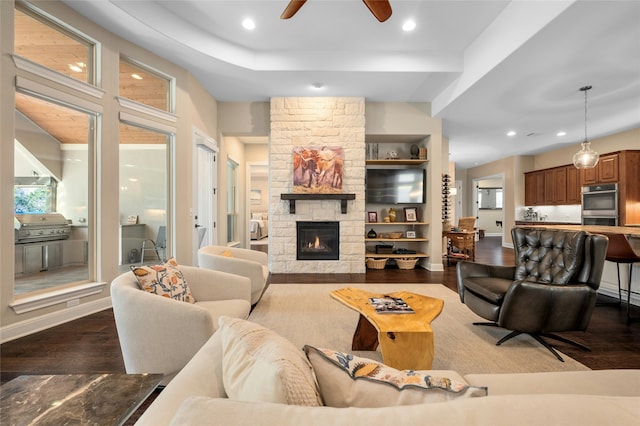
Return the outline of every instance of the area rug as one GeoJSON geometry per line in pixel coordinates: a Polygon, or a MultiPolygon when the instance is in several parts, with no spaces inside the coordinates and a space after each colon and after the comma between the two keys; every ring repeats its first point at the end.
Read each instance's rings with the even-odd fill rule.
{"type": "Polygon", "coordinates": [[[432,369],[437,370],[455,370],[461,374],[476,373],[500,373],[590,370],[586,366],[563,354],[564,362],[560,362],[548,351],[529,336],[521,335],[498,347],[494,343],[509,332],[505,330],[492,327],[473,326],[473,321],[483,321],[461,303],[457,293],[440,284],[271,284],[250,316],[250,320],[270,328],[300,347],[306,344],[337,350],[382,361],[380,351],[351,351],[352,337],[359,317],[358,313],[348,308],[330,297],[330,291],[349,286],[377,293],[408,291],[444,300],[444,310],[431,324],[434,333],[435,353],[432,369]]]}

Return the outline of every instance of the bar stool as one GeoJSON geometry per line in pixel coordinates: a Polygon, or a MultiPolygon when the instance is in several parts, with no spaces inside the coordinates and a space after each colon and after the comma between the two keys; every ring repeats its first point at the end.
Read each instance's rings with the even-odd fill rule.
{"type": "Polygon", "coordinates": [[[633,264],[640,262],[640,258],[634,251],[626,237],[621,234],[601,233],[609,238],[609,242],[606,255],[606,260],[612,262],[616,262],[619,294],[619,301],[622,302],[621,294],[622,290],[621,287],[620,270],[619,268],[621,263],[629,264],[627,292],[627,321],[628,323],[635,320],[640,320],[640,318],[632,318],[630,315],[630,302],[631,288],[633,264]]]}

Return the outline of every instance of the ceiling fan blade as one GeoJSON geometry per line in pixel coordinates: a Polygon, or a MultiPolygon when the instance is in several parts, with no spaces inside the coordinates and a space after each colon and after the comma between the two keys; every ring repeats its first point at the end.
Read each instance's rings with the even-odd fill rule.
{"type": "Polygon", "coordinates": [[[304,4],[307,0],[291,0],[286,8],[280,17],[282,19],[288,19],[294,16],[298,11],[304,4]]]}
{"type": "Polygon", "coordinates": [[[389,0],[362,0],[369,9],[373,15],[377,18],[379,22],[383,22],[387,20],[392,14],[392,10],[390,5],[389,0]]]}

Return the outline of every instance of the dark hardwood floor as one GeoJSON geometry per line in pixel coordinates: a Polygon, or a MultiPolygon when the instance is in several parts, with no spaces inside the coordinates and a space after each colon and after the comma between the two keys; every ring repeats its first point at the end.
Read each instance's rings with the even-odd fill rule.
{"type": "MultiPolygon", "coordinates": [[[[120,350],[112,310],[106,310],[101,312],[18,339],[0,345],[0,366],[2,383],[23,374],[100,373],[125,373],[124,364],[120,350]]],[[[562,335],[591,347],[592,352],[586,352],[558,342],[557,349],[593,369],[630,368],[640,368],[640,322],[627,324],[624,306],[596,306],[587,332],[567,333],[562,335]]],[[[346,283],[441,283],[456,291],[455,276],[455,266],[452,262],[443,272],[431,272],[423,269],[407,270],[390,269],[380,270],[370,270],[365,274],[273,274],[271,281],[272,285],[283,283],[325,283],[329,282],[346,283]]],[[[478,242],[476,262],[508,265],[513,264],[513,250],[500,247],[498,237],[486,237],[478,242]]],[[[631,313],[635,316],[640,316],[640,308],[634,306],[631,313]]]]}

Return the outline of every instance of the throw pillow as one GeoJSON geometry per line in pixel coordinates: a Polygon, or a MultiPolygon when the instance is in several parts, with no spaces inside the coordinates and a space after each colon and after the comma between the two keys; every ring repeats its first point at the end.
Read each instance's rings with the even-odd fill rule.
{"type": "Polygon", "coordinates": [[[487,396],[487,388],[470,386],[456,372],[447,372],[448,377],[440,377],[432,376],[429,371],[398,370],[375,361],[335,351],[305,345],[304,350],[314,369],[323,401],[326,406],[337,407],[377,407],[420,404],[434,402],[443,402],[454,398],[483,396],[487,396]]]}
{"type": "Polygon", "coordinates": [[[224,250],[221,254],[221,256],[227,257],[229,258],[233,258],[233,254],[228,250],[224,250]]]}
{"type": "Polygon", "coordinates": [[[161,265],[131,267],[141,289],[145,291],[165,297],[170,299],[192,303],[196,302],[189,287],[174,258],[170,258],[167,262],[161,265]]]}
{"type": "Polygon", "coordinates": [[[316,406],[322,405],[312,368],[301,349],[297,348],[290,342],[267,328],[245,320],[221,316],[219,320],[219,331],[221,335],[223,350],[223,383],[226,393],[230,399],[280,403],[293,405],[316,406]]]}

